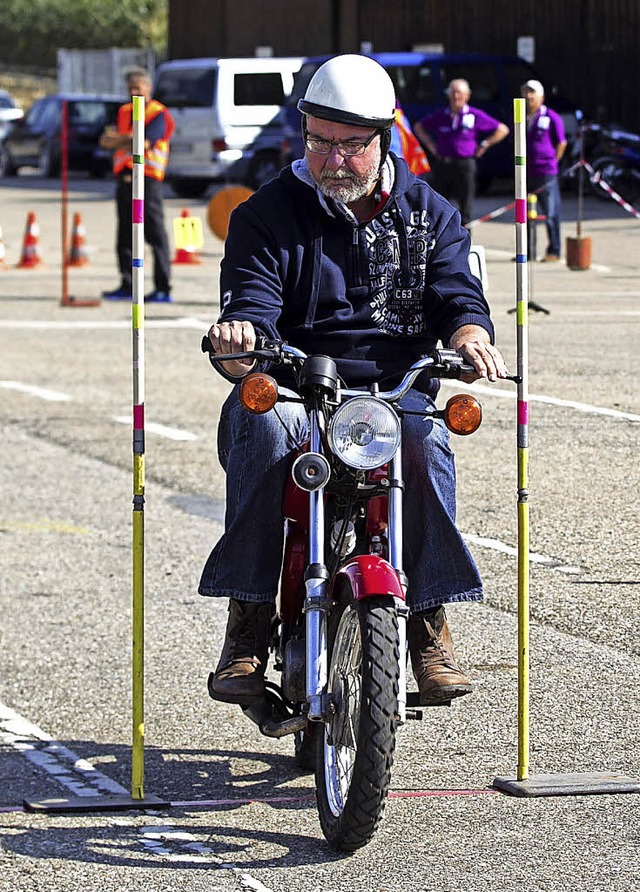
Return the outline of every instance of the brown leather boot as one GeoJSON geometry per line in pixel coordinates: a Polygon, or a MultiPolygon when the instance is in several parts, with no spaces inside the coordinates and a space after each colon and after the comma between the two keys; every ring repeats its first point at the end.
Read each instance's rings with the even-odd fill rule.
{"type": "Polygon", "coordinates": [[[265,691],[264,678],[267,663],[270,626],[273,605],[269,603],[257,604],[229,599],[229,614],[224,645],[216,670],[209,675],[208,686],[209,694],[213,699],[243,705],[263,696],[265,691]]]}
{"type": "Polygon", "coordinates": [[[407,627],[407,635],[412,667],[419,689],[421,705],[441,705],[457,697],[463,696],[472,692],[472,687],[468,679],[456,663],[450,631],[448,626],[444,607],[440,606],[418,614],[410,614],[407,627]]]}

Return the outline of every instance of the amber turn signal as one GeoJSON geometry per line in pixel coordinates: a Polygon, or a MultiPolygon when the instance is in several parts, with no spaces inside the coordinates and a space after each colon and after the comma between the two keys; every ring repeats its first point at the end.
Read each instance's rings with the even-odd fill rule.
{"type": "Polygon", "coordinates": [[[476,431],[482,422],[482,409],[480,403],[472,396],[468,394],[456,394],[447,401],[444,412],[444,418],[447,428],[452,432],[461,435],[468,435],[476,431]]]}
{"type": "Polygon", "coordinates": [[[244,408],[255,414],[263,414],[271,410],[277,401],[278,391],[278,385],[274,378],[261,372],[254,372],[245,376],[240,385],[240,401],[244,408]]]}

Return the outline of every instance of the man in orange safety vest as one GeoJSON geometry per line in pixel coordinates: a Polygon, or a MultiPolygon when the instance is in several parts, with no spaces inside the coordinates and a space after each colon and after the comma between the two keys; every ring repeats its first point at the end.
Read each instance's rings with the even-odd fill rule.
{"type": "MultiPolygon", "coordinates": [[[[154,290],[145,296],[145,301],[171,302],[170,276],[171,266],[169,244],[164,221],[163,184],[169,157],[169,143],[175,127],[171,114],[163,104],[151,98],[153,81],[144,69],[134,69],[127,74],[126,81],[130,95],[144,96],[145,102],[145,157],[144,231],[145,241],[152,247],[154,262],[154,290]]],[[[132,300],[132,236],[133,105],[130,101],[119,108],[116,128],[106,128],[101,137],[99,145],[114,152],[113,169],[116,180],[117,233],[116,248],[121,279],[120,287],[103,293],[104,298],[132,300]]]]}

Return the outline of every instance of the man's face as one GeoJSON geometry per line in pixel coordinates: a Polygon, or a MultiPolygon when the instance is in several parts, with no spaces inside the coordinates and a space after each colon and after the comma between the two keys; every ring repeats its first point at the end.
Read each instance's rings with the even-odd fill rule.
{"type": "Polygon", "coordinates": [[[145,101],[149,101],[151,97],[151,83],[145,78],[138,76],[132,76],[127,79],[127,87],[131,96],[140,95],[144,97],[145,101]]]}
{"type": "Polygon", "coordinates": [[[470,93],[464,84],[458,81],[452,81],[448,89],[448,95],[450,108],[456,112],[460,111],[468,101],[470,93]]]}
{"type": "Polygon", "coordinates": [[[544,96],[526,87],[522,89],[521,94],[525,101],[528,113],[534,113],[539,109],[543,102],[544,96]]]}
{"type": "MultiPolygon", "coordinates": [[[[312,176],[322,193],[332,198],[349,204],[371,194],[379,178],[381,155],[380,137],[376,135],[360,155],[343,156],[334,144],[328,154],[320,154],[310,151],[305,145],[305,157],[312,176]]],[[[363,143],[377,132],[372,128],[336,123],[313,117],[307,117],[307,136],[312,139],[335,142],[363,143]]]]}

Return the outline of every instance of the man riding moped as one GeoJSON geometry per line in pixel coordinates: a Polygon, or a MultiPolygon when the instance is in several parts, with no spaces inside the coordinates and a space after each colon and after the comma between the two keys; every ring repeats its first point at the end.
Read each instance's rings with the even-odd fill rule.
{"type": "MultiPolygon", "coordinates": [[[[349,388],[393,388],[411,363],[440,343],[458,351],[475,370],[465,380],[506,378],[506,365],[494,342],[494,331],[480,282],[468,270],[469,234],[461,225],[459,212],[427,184],[410,173],[405,162],[389,152],[396,92],[387,72],[366,56],[342,55],[325,62],[314,75],[300,104],[305,154],[236,209],[231,218],[221,269],[222,313],[208,334],[217,357],[254,349],[257,334],[283,340],[306,353],[325,354],[335,360],[340,377],[349,388]]],[[[206,562],[198,590],[203,595],[230,598],[224,647],[208,688],[212,698],[243,705],[264,694],[270,623],[280,577],[284,532],[282,496],[292,457],[308,436],[307,418],[301,403],[283,402],[264,415],[249,415],[240,405],[236,386],[223,406],[218,431],[218,452],[227,480],[225,531],[206,562]]],[[[410,613],[407,630],[410,657],[422,705],[437,705],[472,692],[471,684],[455,659],[444,604],[483,599],[480,575],[455,523],[455,470],[446,427],[440,419],[426,419],[417,412],[402,416],[405,447],[404,554],[410,613]]],[[[402,402],[408,412],[434,404],[438,383],[420,376],[402,402]]],[[[255,365],[252,359],[221,362],[220,372],[236,385],[255,365]]],[[[286,393],[292,382],[284,369],[271,370],[286,393]]]]}

